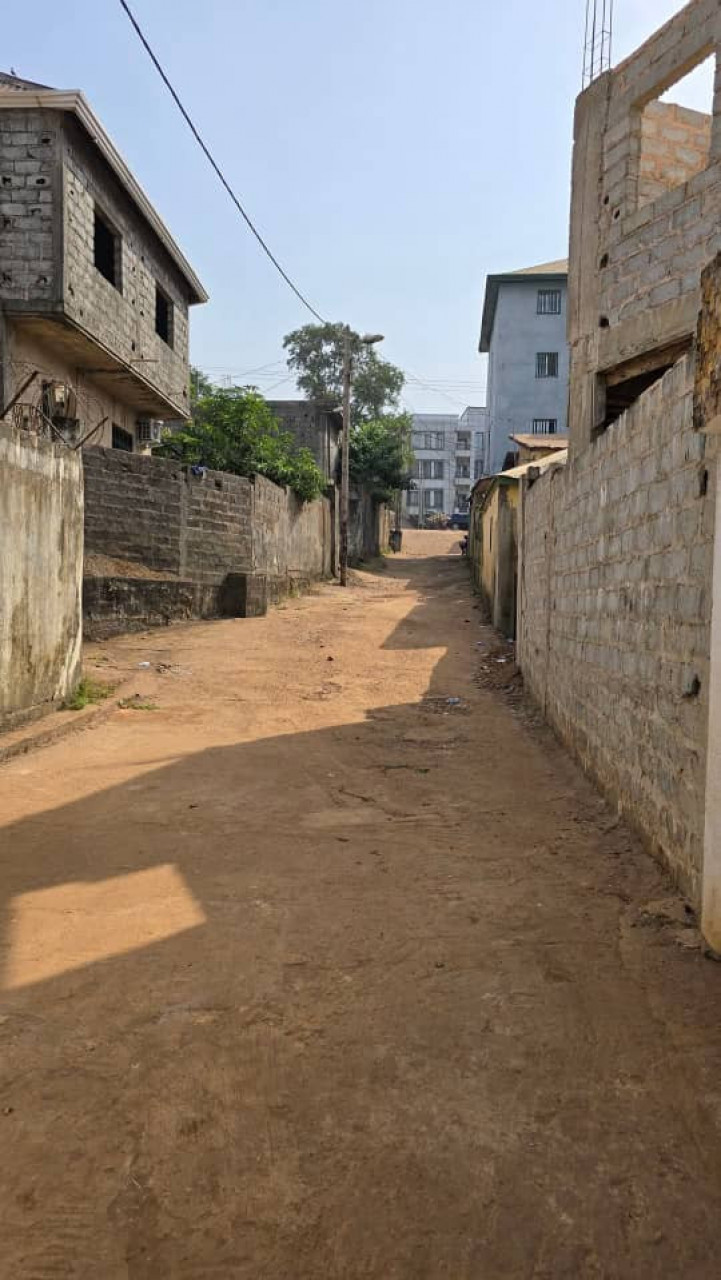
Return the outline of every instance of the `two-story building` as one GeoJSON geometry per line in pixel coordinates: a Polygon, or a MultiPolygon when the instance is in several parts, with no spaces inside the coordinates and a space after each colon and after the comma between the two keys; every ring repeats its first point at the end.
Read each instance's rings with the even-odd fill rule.
{"type": "Polygon", "coordinates": [[[81,93],[58,90],[3,74],[0,78],[0,416],[20,426],[40,427],[73,444],[83,441],[130,450],[140,449],[159,437],[162,423],[189,417],[188,308],[208,300],[203,286],[81,93]]]}
{"type": "Polygon", "coordinates": [[[567,425],[569,357],[566,333],[566,307],[568,264],[563,260],[506,273],[491,275],[487,277],[479,350],[489,356],[487,402],[489,417],[490,451],[488,470],[493,473],[503,470],[508,453],[513,451],[511,436],[518,433],[543,434],[565,434],[567,425]]]}

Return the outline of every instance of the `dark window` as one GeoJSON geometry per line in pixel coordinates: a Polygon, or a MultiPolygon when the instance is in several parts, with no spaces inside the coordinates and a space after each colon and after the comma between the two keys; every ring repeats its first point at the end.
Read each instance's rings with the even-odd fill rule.
{"type": "Polygon", "coordinates": [[[134,440],[132,434],[124,430],[115,424],[112,424],[112,447],[118,449],[131,452],[134,450],[134,440]]]}
{"type": "Polygon", "coordinates": [[[539,289],[537,296],[537,314],[542,315],[561,315],[561,290],[557,289],[539,289]]]}
{"type": "Polygon", "coordinates": [[[536,356],[536,378],[545,378],[558,377],[558,352],[539,352],[536,356]]]}
{"type": "Polygon", "coordinates": [[[114,286],[120,290],[120,238],[113,230],[96,206],[94,214],[94,261],[96,269],[114,286]]]}
{"type": "Polygon", "coordinates": [[[156,283],[155,327],[156,332],[169,346],[173,347],[173,303],[156,283]]]}
{"type": "Polygon", "coordinates": [[[533,420],[532,425],[532,434],[537,435],[550,434],[556,434],[557,430],[557,420],[548,418],[538,418],[533,420]]]}

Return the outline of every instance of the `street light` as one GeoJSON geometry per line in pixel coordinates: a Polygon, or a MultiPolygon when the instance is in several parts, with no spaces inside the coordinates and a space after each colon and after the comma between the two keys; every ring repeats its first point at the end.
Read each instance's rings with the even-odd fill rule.
{"type": "MultiPolygon", "coordinates": [[[[352,341],[355,336],[350,327],[346,326],[343,333],[343,422],[341,472],[340,527],[340,586],[347,586],[348,566],[349,502],[349,459],[352,368],[352,341]]],[[[370,346],[383,341],[383,334],[365,334],[359,338],[364,345],[370,346]]]]}

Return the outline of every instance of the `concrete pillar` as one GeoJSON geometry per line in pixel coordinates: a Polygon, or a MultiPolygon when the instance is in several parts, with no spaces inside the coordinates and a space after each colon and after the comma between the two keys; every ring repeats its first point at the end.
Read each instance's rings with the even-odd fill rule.
{"type": "Polygon", "coordinates": [[[721,466],[716,466],[716,513],[712,583],[712,608],[709,676],[709,702],[708,723],[702,904],[702,931],[707,941],[714,950],[721,954],[721,517],[721,466]]]}

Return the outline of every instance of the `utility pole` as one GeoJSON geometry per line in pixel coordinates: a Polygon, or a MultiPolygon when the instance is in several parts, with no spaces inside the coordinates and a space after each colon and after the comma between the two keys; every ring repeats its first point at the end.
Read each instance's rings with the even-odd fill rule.
{"type": "Polygon", "coordinates": [[[340,557],[340,584],[347,587],[349,524],[349,469],[350,421],[352,369],[351,330],[346,325],[343,335],[343,383],[342,410],[343,418],[341,464],[340,557]]]}
{"type": "MultiPolygon", "coordinates": [[[[341,461],[340,530],[340,583],[343,587],[347,586],[348,570],[349,524],[349,459],[351,424],[352,345],[355,335],[349,326],[345,326],[343,333],[343,397],[342,401],[343,423],[341,461]]],[[[363,344],[370,346],[382,341],[384,335],[376,334],[365,334],[359,339],[363,344]]]]}

